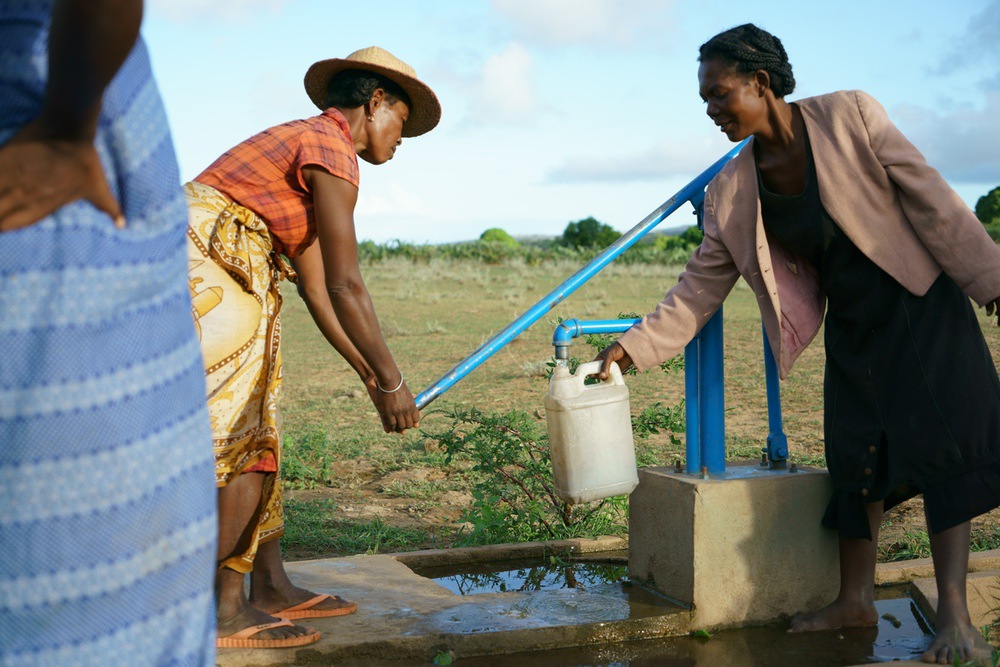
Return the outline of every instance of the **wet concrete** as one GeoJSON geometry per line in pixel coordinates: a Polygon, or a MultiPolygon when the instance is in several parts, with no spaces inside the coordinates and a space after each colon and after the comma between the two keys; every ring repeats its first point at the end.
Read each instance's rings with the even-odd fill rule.
{"type": "MultiPolygon", "coordinates": [[[[715,632],[707,641],[686,636],[691,630],[691,613],[641,588],[613,582],[588,586],[587,590],[569,589],[458,595],[406,567],[454,565],[457,561],[482,562],[506,558],[538,557],[566,551],[597,557],[607,548],[621,548],[622,542],[571,540],[554,547],[551,543],[419,552],[389,556],[361,556],[290,563],[287,568],[295,583],[320,592],[339,594],[359,602],[359,612],[349,617],[300,621],[323,632],[321,642],[295,650],[220,650],[217,662],[221,667],[264,665],[429,665],[436,654],[451,651],[462,667],[556,665],[648,665],[826,667],[916,658],[930,640],[917,605],[934,604],[919,592],[911,602],[906,584],[881,592],[888,599],[879,601],[880,627],[876,630],[788,635],[783,624],[715,632]]],[[[982,568],[983,576],[969,579],[983,585],[1000,585],[1000,572],[986,569],[1000,559],[1000,552],[973,555],[973,568],[982,568]]],[[[930,563],[910,562],[904,570],[909,578],[934,576],[930,563]]],[[[901,580],[899,574],[880,565],[880,580],[901,580]]]]}
{"type": "Polygon", "coordinates": [[[565,667],[602,665],[620,667],[840,667],[858,662],[905,660],[920,653],[929,639],[921,627],[910,600],[899,598],[877,602],[879,611],[883,615],[878,628],[809,634],[788,634],[785,624],[714,632],[710,638],[672,637],[594,647],[579,647],[545,652],[463,658],[456,664],[466,667],[565,667]]]}
{"type": "MultiPolygon", "coordinates": [[[[617,643],[626,640],[688,633],[690,612],[640,588],[612,583],[587,588],[460,596],[416,573],[393,556],[359,556],[287,564],[288,573],[297,584],[318,592],[338,594],[359,602],[358,613],[347,617],[301,621],[323,632],[321,642],[299,649],[221,650],[217,662],[222,667],[241,665],[277,665],[382,664],[393,660],[427,665],[437,653],[450,650],[461,656],[498,654],[594,644],[617,643]]],[[[572,540],[574,553],[588,553],[594,541],[572,540]]],[[[532,551],[520,544],[512,551],[522,557],[532,551]]],[[[440,564],[442,554],[430,552],[428,561],[440,564]]],[[[413,564],[419,558],[411,553],[404,558],[413,564]]],[[[534,555],[553,552],[550,544],[534,555]]]]}

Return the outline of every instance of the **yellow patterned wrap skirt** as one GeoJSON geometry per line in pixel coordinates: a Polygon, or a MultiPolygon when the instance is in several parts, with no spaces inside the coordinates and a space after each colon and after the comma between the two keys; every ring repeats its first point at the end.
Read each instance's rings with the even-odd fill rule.
{"type": "MultiPolygon", "coordinates": [[[[213,435],[217,486],[223,487],[248,468],[272,455],[280,471],[281,418],[278,408],[282,375],[280,347],[280,279],[296,277],[281,257],[273,252],[269,232],[260,217],[208,186],[193,181],[184,187],[189,209],[188,247],[190,287],[193,313],[204,359],[209,410],[213,435]]],[[[280,537],[284,528],[279,474],[266,474],[262,499],[253,520],[256,529],[240,543],[241,554],[219,564],[240,572],[250,572],[259,543],[280,537]]]]}

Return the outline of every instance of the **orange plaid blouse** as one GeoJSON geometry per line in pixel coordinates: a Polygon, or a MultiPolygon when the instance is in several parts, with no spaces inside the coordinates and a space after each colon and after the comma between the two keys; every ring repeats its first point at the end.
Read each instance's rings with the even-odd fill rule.
{"type": "Polygon", "coordinates": [[[302,167],[316,165],[358,187],[359,169],[348,122],[338,110],[331,108],[317,116],[276,126],[255,135],[226,152],[194,179],[219,191],[234,201],[259,215],[270,231],[275,252],[293,258],[301,254],[315,239],[316,231],[313,200],[302,174],[302,167]]]}

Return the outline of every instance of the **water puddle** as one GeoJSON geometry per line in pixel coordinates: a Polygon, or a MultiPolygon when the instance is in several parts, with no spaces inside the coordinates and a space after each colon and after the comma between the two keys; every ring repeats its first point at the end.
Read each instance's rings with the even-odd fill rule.
{"type": "Polygon", "coordinates": [[[876,602],[881,618],[877,628],[798,634],[787,634],[785,624],[762,627],[717,631],[709,638],[675,637],[515,654],[462,658],[455,663],[464,667],[712,667],[838,667],[888,661],[917,659],[930,641],[917,608],[907,597],[876,602]]]}
{"type": "Polygon", "coordinates": [[[556,556],[552,557],[456,566],[442,566],[430,568],[413,568],[415,573],[434,580],[438,584],[459,595],[471,595],[487,593],[522,592],[563,589],[576,589],[587,590],[601,586],[627,583],[627,563],[624,559],[578,560],[568,561],[556,556]]]}
{"type": "MultiPolygon", "coordinates": [[[[654,667],[787,667],[805,665],[812,667],[835,667],[918,658],[932,637],[923,618],[904,586],[877,589],[878,627],[803,634],[787,634],[787,622],[761,627],[717,631],[709,637],[669,637],[522,653],[459,658],[455,663],[464,667],[654,667]]],[[[583,595],[579,602],[591,597],[605,615],[611,606],[621,606],[621,611],[610,615],[624,619],[666,615],[680,610],[666,599],[629,582],[625,558],[582,561],[556,558],[417,569],[416,573],[428,577],[457,594],[466,596],[493,593],[550,591],[531,598],[544,607],[546,597],[553,604],[566,606],[566,595],[583,595]]],[[[578,607],[573,614],[577,623],[587,610],[578,607]]],[[[557,609],[541,615],[550,619],[557,609]]],[[[463,624],[476,619],[464,618],[463,624]]]]}

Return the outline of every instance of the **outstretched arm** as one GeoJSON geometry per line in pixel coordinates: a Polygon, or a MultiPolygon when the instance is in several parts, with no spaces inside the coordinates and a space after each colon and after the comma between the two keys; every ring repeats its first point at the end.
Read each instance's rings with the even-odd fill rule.
{"type": "Polygon", "coordinates": [[[704,238],[689,260],[676,285],[671,288],[655,309],[627,331],[616,342],[597,357],[604,361],[600,377],[605,378],[611,361],[617,361],[623,371],[633,364],[640,372],[671,358],[683,350],[721,305],[740,276],[732,256],[718,232],[718,224],[707,206],[704,227],[704,238]]]}
{"type": "Polygon", "coordinates": [[[31,225],[72,201],[85,198],[110,216],[120,228],[125,225],[122,213],[109,188],[93,144],[104,91],[124,61],[137,39],[142,16],[142,0],[57,0],[53,9],[48,50],[49,66],[46,92],[40,116],[25,126],[0,149],[0,233],[31,225]]]}
{"type": "Polygon", "coordinates": [[[325,272],[322,255],[319,244],[315,241],[299,256],[291,261],[298,276],[298,292],[305,302],[316,325],[327,340],[358,374],[367,388],[370,397],[380,416],[384,430],[390,430],[384,414],[381,397],[377,387],[377,380],[374,372],[351,341],[338,320],[325,285],[325,272]]]}
{"type": "Polygon", "coordinates": [[[353,213],[357,198],[357,188],[352,184],[318,167],[304,167],[302,172],[313,195],[319,248],[322,256],[326,289],[337,320],[351,342],[374,372],[380,392],[384,416],[390,429],[400,433],[417,425],[420,417],[411,393],[384,340],[371,299],[362,277],[359,264],[353,213]]]}

